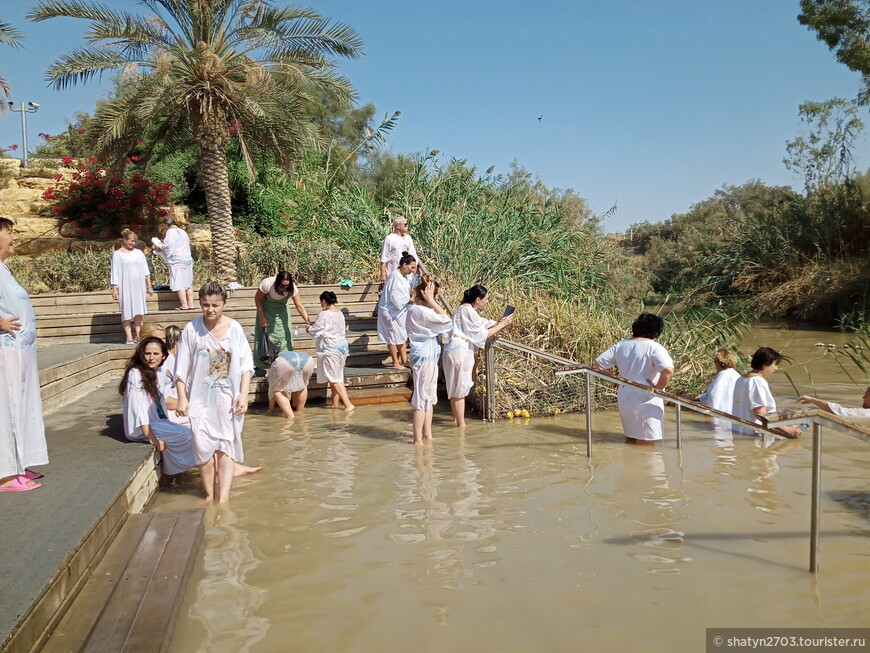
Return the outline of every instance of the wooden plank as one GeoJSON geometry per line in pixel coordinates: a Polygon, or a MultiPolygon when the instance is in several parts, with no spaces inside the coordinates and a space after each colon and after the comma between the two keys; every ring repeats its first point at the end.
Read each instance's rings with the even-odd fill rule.
{"type": "Polygon", "coordinates": [[[107,601],[115,590],[152,519],[152,515],[131,515],[82,589],[80,594],[60,622],[43,649],[41,653],[66,653],[79,650],[82,645],[89,637],[100,616],[107,601]]]}
{"type": "Polygon", "coordinates": [[[160,513],[153,515],[148,528],[133,555],[128,566],[105,605],[104,609],[88,640],[82,649],[82,653],[118,653],[122,648],[141,604],[146,589],[152,579],[158,564],[164,552],[178,516],[173,513],[160,513]]]}
{"type": "Polygon", "coordinates": [[[139,609],[121,653],[160,653],[168,648],[172,638],[179,608],[203,538],[204,509],[180,511],[163,556],[141,602],[139,609]]]}

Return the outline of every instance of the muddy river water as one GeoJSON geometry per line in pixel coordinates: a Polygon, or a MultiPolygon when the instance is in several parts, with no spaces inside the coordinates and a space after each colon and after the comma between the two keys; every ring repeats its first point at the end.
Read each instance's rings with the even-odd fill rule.
{"type": "MultiPolygon", "coordinates": [[[[449,407],[441,403],[435,418],[435,445],[416,449],[411,443],[409,405],[363,406],[350,415],[315,405],[291,422],[255,411],[245,426],[247,463],[265,465],[262,473],[237,481],[228,509],[208,508],[202,556],[181,607],[172,652],[413,651],[703,651],[706,627],[841,627],[870,625],[870,445],[829,429],[825,430],[819,574],[808,573],[811,440],[778,441],[768,448],[751,436],[717,439],[705,419],[686,419],[681,452],[674,447],[672,408],[664,442],[651,448],[624,445],[615,409],[596,413],[593,459],[585,457],[584,416],[572,415],[488,424],[471,420],[464,435],[449,427],[449,407]]],[[[867,378],[849,379],[814,343],[845,343],[847,335],[757,327],[746,336],[745,351],[769,344],[792,358],[789,377],[777,372],[770,383],[782,409],[797,406],[795,389],[859,406],[867,378]]],[[[203,506],[194,484],[159,493],[153,511],[203,506]]]]}

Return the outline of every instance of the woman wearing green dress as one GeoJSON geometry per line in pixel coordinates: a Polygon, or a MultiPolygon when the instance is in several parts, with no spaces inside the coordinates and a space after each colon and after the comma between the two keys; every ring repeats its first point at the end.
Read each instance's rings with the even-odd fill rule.
{"type": "Polygon", "coordinates": [[[270,364],[260,360],[260,346],[262,330],[265,330],[270,341],[278,348],[275,354],[292,350],[292,324],[288,308],[288,300],[292,299],[297,311],[307,325],[309,321],[309,316],[300,299],[297,287],[288,271],[280,271],[276,276],[263,279],[255,295],[255,303],[257,311],[254,339],[254,360],[256,367],[267,371],[270,364]]]}

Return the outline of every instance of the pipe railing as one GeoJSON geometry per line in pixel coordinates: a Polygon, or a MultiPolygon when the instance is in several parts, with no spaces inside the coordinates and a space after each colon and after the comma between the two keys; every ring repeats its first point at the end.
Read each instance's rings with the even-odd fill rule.
{"type": "MultiPolygon", "coordinates": [[[[596,378],[621,386],[637,388],[659,397],[675,406],[676,420],[676,447],[682,449],[682,408],[717,419],[768,433],[779,438],[786,437],[772,430],[783,426],[796,425],[809,422],[812,426],[812,473],[810,545],[809,572],[817,572],[820,530],[822,426],[829,426],[866,442],[870,442],[870,429],[858,426],[834,414],[813,409],[783,414],[781,419],[770,421],[760,417],[764,424],[760,425],[708,407],[693,400],[649,387],[592,367],[572,363],[554,370],[556,376],[584,374],[586,402],[587,458],[592,456],[592,425],[593,421],[592,386],[596,378]]],[[[522,346],[511,345],[517,350],[522,346]]],[[[487,382],[491,381],[487,373],[487,382]]],[[[506,345],[503,340],[499,345],[506,345]]],[[[552,356],[546,355],[552,361],[552,356]]]]}

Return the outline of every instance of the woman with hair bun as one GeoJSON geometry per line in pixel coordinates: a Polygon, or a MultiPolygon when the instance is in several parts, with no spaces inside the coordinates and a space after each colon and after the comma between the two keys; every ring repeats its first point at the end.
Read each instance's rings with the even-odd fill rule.
{"type": "Polygon", "coordinates": [[[126,344],[136,344],[140,336],[140,329],[144,315],[147,314],[146,294],[153,295],[149,268],[143,252],[136,247],[138,236],[128,228],[121,233],[123,239],[121,247],[114,252],[111,261],[111,283],[113,300],[119,301],[122,325],[126,338],[126,344]]]}
{"type": "MultiPolygon", "coordinates": [[[[623,340],[611,347],[596,359],[596,366],[605,371],[617,368],[620,376],[634,382],[663,391],[675,373],[673,359],[664,347],[655,341],[662,333],[664,322],[659,316],[643,312],[632,324],[632,338],[623,340]]],[[[638,444],[651,444],[663,438],[664,403],[661,398],[639,388],[620,385],[617,395],[620,416],[627,442],[638,444]]]]}
{"type": "Polygon", "coordinates": [[[346,334],[346,322],[343,314],[336,306],[337,298],[334,292],[326,291],[319,296],[322,312],[308,330],[314,339],[316,345],[318,382],[329,384],[332,392],[331,408],[339,408],[339,398],[344,405],[346,411],[354,410],[355,406],[350,402],[344,382],[344,369],[349,350],[346,334]]]}
{"type": "Polygon", "coordinates": [[[387,344],[394,369],[403,369],[408,365],[406,344],[408,336],[405,324],[411,289],[410,280],[418,268],[415,257],[404,251],[397,269],[393,270],[388,276],[381,292],[378,308],[377,328],[379,340],[387,344]]]}
{"type": "Polygon", "coordinates": [[[432,422],[434,406],[437,402],[438,361],[440,352],[438,336],[451,330],[452,322],[445,309],[437,303],[439,286],[427,274],[423,274],[416,289],[414,302],[408,307],[406,324],[410,345],[410,359],[413,375],[413,384],[414,388],[411,402],[414,409],[413,418],[414,445],[432,440],[432,422]]]}
{"type": "Polygon", "coordinates": [[[497,322],[481,317],[478,311],[483,310],[489,303],[488,290],[481,285],[476,285],[464,291],[462,302],[452,316],[452,327],[449,344],[445,346],[443,356],[443,365],[448,395],[456,427],[465,427],[465,399],[473,386],[473,372],[476,357],[480,349],[485,346],[487,340],[512,323],[513,315],[506,316],[497,322]]]}

